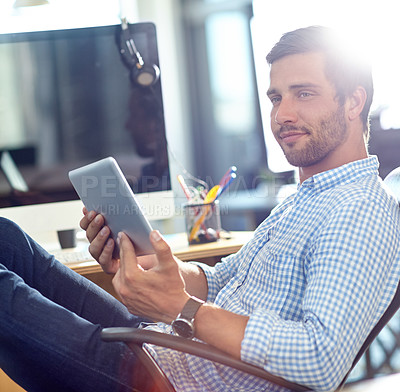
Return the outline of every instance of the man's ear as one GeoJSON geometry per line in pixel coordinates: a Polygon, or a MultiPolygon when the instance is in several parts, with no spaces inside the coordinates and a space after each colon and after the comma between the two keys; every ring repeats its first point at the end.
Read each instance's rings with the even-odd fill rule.
{"type": "Polygon", "coordinates": [[[364,88],[360,86],[358,86],[350,96],[348,99],[348,116],[349,120],[353,121],[359,117],[364,107],[366,100],[367,96],[366,92],[364,88]]]}

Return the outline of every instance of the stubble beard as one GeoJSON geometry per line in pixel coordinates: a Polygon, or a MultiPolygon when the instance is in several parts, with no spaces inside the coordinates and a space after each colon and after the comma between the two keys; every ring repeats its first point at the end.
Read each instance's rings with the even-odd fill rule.
{"type": "Polygon", "coordinates": [[[305,145],[300,149],[296,149],[294,142],[293,145],[281,146],[288,162],[295,167],[306,167],[314,165],[320,162],[341,144],[345,141],[347,133],[347,127],[345,122],[344,111],[343,107],[339,107],[337,111],[333,113],[330,117],[321,120],[318,125],[312,129],[305,127],[282,126],[279,132],[291,130],[300,130],[306,133],[307,140],[305,145]]]}

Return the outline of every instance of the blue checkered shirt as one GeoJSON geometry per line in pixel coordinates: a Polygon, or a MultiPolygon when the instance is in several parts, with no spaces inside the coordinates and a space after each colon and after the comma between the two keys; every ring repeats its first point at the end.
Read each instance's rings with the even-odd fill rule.
{"type": "MultiPolygon", "coordinates": [[[[237,253],[224,259],[214,267],[200,265],[206,275],[209,287],[208,300],[225,309],[238,314],[250,316],[241,348],[241,356],[243,360],[264,368],[272,373],[319,391],[333,391],[344,377],[361,345],[390,302],[400,276],[400,211],[394,199],[389,196],[378,174],[378,162],[376,157],[369,157],[314,176],[303,182],[296,192],[274,209],[270,215],[255,231],[253,239],[237,253]]],[[[282,391],[282,389],[233,370],[199,358],[157,347],[153,354],[178,391],[282,391]]]]}

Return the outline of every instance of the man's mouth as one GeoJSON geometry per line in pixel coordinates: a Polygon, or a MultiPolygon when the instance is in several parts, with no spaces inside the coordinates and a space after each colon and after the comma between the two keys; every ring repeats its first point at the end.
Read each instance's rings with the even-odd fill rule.
{"type": "Polygon", "coordinates": [[[281,129],[278,135],[279,139],[286,143],[291,143],[310,133],[307,130],[293,129],[288,130],[282,129],[281,129]]]}

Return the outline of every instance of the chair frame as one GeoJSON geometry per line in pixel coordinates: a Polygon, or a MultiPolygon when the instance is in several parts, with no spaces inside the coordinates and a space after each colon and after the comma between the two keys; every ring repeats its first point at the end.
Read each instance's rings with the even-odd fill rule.
{"type": "MultiPolygon", "coordinates": [[[[139,355],[139,359],[147,362],[146,366],[155,366],[149,371],[156,377],[165,377],[159,366],[147,361],[146,356],[150,356],[147,350],[141,346],[146,343],[164,347],[200,357],[235,369],[271,382],[275,384],[297,392],[312,391],[309,388],[296,384],[290,382],[280,377],[274,375],[261,368],[237,359],[214,347],[202,342],[190,340],[177,336],[163,333],[151,330],[131,328],[106,328],[102,330],[102,339],[109,342],[116,341],[121,341],[126,343],[135,353],[139,355]]],[[[161,391],[171,392],[176,391],[163,385],[165,389],[161,389],[161,391]]]]}

